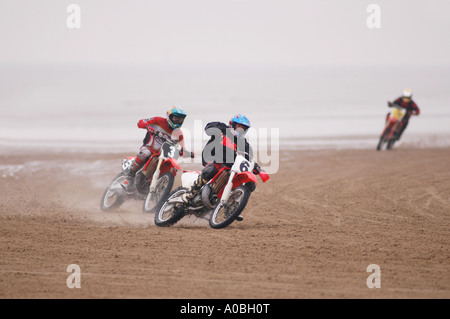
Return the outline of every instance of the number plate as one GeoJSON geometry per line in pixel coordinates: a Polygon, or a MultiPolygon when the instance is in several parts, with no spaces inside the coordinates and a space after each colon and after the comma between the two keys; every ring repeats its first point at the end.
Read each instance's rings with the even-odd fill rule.
{"type": "Polygon", "coordinates": [[[172,158],[176,159],[180,156],[179,152],[180,152],[178,147],[176,146],[174,146],[168,143],[164,143],[161,148],[162,148],[162,153],[165,158],[172,158]]]}
{"type": "Polygon", "coordinates": [[[125,171],[129,170],[132,164],[132,161],[134,160],[128,159],[123,159],[122,164],[122,170],[125,171]]]}
{"type": "Polygon", "coordinates": [[[239,172],[252,171],[253,169],[254,164],[251,162],[245,159],[243,156],[239,155],[238,155],[235,160],[235,162],[232,169],[237,172],[239,172]]]}

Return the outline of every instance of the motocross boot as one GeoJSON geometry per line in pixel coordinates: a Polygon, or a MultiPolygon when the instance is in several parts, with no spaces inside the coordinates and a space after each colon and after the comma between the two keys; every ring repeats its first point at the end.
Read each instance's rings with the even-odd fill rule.
{"type": "Polygon", "coordinates": [[[135,162],[134,162],[129,171],[127,175],[127,176],[126,180],[121,183],[122,188],[128,193],[130,194],[136,192],[135,177],[137,170],[141,167],[135,162]]]}
{"type": "Polygon", "coordinates": [[[203,178],[200,174],[197,179],[192,186],[186,193],[182,195],[182,199],[185,204],[187,204],[196,194],[200,188],[208,182],[208,180],[203,179],[203,178]]]}
{"type": "Polygon", "coordinates": [[[136,190],[135,179],[135,175],[129,174],[126,179],[126,180],[121,183],[122,188],[128,193],[130,194],[135,192],[136,190]]]}

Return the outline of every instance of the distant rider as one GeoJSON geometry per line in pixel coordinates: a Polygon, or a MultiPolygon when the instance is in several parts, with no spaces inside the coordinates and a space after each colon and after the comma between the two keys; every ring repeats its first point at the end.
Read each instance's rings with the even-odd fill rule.
{"type": "Polygon", "coordinates": [[[412,99],[412,95],[411,90],[407,89],[403,91],[403,95],[392,102],[388,101],[388,106],[393,107],[397,106],[404,109],[406,112],[404,116],[401,121],[401,127],[399,132],[395,134],[395,139],[398,141],[409,123],[409,119],[411,115],[420,115],[420,110],[418,106],[412,99]]]}
{"type": "MultiPolygon", "coordinates": [[[[243,155],[249,161],[249,155],[252,156],[253,151],[245,136],[250,127],[250,123],[247,117],[238,113],[231,118],[228,125],[221,122],[210,122],[205,127],[206,134],[211,137],[205,146],[202,152],[202,163],[204,167],[194,184],[183,196],[183,201],[187,203],[193,198],[199,189],[217,174],[222,167],[231,167],[234,163],[238,148],[242,151],[249,153],[243,155]]],[[[259,174],[260,170],[257,163],[252,173],[259,174]]],[[[243,216],[238,216],[237,220],[243,220],[243,216]]]]}
{"type": "Polygon", "coordinates": [[[126,181],[121,185],[130,193],[134,192],[136,188],[135,183],[135,173],[147,162],[151,155],[159,152],[163,142],[158,136],[154,135],[158,131],[168,138],[179,142],[182,148],[180,155],[186,157],[188,153],[192,159],[194,157],[194,153],[190,152],[183,152],[184,148],[183,134],[180,128],[182,125],[187,114],[185,112],[182,107],[177,106],[173,106],[166,112],[167,118],[161,117],[154,117],[139,120],[137,124],[138,128],[145,129],[148,131],[147,132],[142,145],[133,161],[133,164],[130,169],[126,181]]]}

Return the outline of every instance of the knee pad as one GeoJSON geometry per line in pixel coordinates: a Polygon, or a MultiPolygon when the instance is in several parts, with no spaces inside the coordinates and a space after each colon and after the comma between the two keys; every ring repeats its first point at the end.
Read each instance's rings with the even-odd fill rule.
{"type": "Polygon", "coordinates": [[[142,147],[139,151],[134,159],[133,163],[132,170],[137,170],[145,164],[148,159],[151,155],[151,151],[146,147],[142,147]]]}
{"type": "Polygon", "coordinates": [[[135,159],[136,163],[141,164],[145,163],[151,155],[151,151],[146,147],[142,147],[137,154],[135,159]]]}

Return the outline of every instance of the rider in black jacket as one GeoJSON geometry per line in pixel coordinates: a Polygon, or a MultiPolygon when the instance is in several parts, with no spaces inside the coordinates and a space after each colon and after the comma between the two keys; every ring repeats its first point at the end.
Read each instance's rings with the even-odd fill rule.
{"type": "MultiPolygon", "coordinates": [[[[204,168],[192,187],[183,197],[183,201],[186,203],[193,198],[199,189],[218,173],[221,167],[226,166],[230,168],[233,164],[238,151],[244,152],[244,156],[247,160],[251,157],[253,152],[251,146],[245,138],[245,134],[250,127],[250,123],[247,117],[239,114],[231,118],[228,125],[221,122],[210,122],[205,127],[206,134],[211,137],[205,146],[202,153],[202,163],[204,168]]],[[[260,171],[257,165],[252,172],[257,175],[260,171]]]]}

